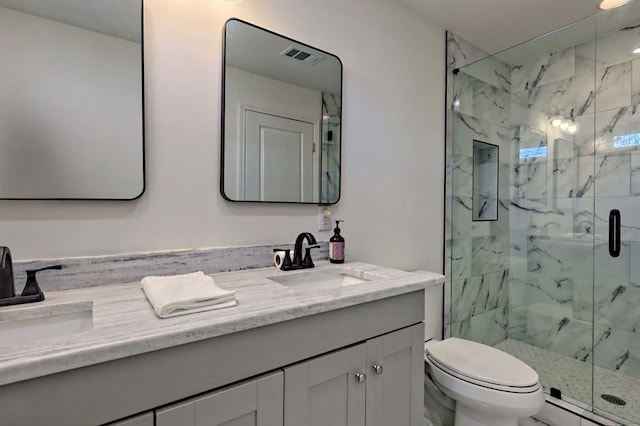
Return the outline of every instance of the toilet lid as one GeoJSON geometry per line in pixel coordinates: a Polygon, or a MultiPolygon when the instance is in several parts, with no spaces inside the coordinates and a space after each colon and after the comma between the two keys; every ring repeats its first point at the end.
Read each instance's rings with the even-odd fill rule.
{"type": "Polygon", "coordinates": [[[459,374],[482,382],[511,387],[530,387],[538,384],[539,378],[536,372],[524,362],[504,352],[489,346],[471,341],[455,338],[449,338],[439,342],[425,345],[426,351],[434,361],[459,374]]]}

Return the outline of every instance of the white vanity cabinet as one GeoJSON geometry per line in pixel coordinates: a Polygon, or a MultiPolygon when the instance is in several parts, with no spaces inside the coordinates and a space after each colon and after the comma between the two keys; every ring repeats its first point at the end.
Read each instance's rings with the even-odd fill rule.
{"type": "Polygon", "coordinates": [[[423,330],[420,324],[397,331],[284,368],[273,373],[156,410],[155,426],[282,426],[417,426],[421,424],[423,411],[421,399],[423,330]]]}
{"type": "Polygon", "coordinates": [[[423,420],[423,406],[421,390],[423,381],[423,329],[420,324],[381,336],[357,345],[322,356],[285,368],[284,426],[418,426],[423,420]]]}
{"type": "Polygon", "coordinates": [[[424,425],[424,404],[423,397],[424,375],[424,332],[423,323],[396,332],[387,334],[367,341],[367,377],[366,426],[409,426],[424,425]]]}
{"type": "Polygon", "coordinates": [[[365,426],[366,378],[365,374],[366,344],[360,344],[355,346],[312,359],[285,369],[285,381],[284,422],[285,426],[319,426],[323,425],[342,426],[365,426]],[[360,380],[356,379],[356,375],[360,375],[360,380]]]}
{"type": "Polygon", "coordinates": [[[198,397],[160,409],[156,410],[156,426],[182,426],[186,425],[201,426],[278,426],[283,424],[283,373],[279,371],[274,373],[198,397]]]}
{"type": "Polygon", "coordinates": [[[380,297],[364,292],[339,309],[323,295],[315,305],[309,301],[293,319],[278,320],[275,313],[268,323],[260,326],[247,326],[253,319],[225,324],[231,331],[217,336],[156,349],[0,386],[0,410],[3,414],[2,424],[29,426],[45,424],[72,426],[94,426],[107,424],[120,426],[219,425],[316,426],[361,425],[372,426],[420,426],[422,412],[424,288],[415,286],[380,297]],[[356,379],[356,374],[364,374],[362,383],[356,379]]]}

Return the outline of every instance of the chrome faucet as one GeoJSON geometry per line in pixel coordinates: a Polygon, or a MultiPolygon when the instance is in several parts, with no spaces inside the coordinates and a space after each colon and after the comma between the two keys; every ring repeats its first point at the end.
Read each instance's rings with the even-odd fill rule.
{"type": "Polygon", "coordinates": [[[11,254],[8,247],[0,247],[0,306],[14,305],[41,301],[45,299],[44,294],[40,288],[36,279],[36,273],[43,270],[54,269],[61,269],[63,265],[56,265],[34,270],[26,270],[27,281],[21,295],[16,296],[15,291],[13,268],[11,254]]]}

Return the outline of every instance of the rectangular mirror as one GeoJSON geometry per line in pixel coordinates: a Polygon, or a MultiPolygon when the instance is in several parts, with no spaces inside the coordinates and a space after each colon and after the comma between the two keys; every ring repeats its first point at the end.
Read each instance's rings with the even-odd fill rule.
{"type": "Polygon", "coordinates": [[[236,201],[324,204],[335,204],[340,195],[342,63],[336,56],[240,20],[232,19],[226,22],[224,31],[221,178],[221,193],[226,200],[236,201]]]}
{"type": "Polygon", "coordinates": [[[0,127],[0,199],[100,199],[129,200],[139,197],[144,189],[143,91],[142,58],[142,0],[113,0],[109,1],[75,0],[0,0],[0,127]]]}
{"type": "Polygon", "coordinates": [[[472,212],[474,221],[493,221],[498,220],[498,184],[499,162],[499,146],[479,141],[474,139],[473,144],[473,207],[472,212]]]}

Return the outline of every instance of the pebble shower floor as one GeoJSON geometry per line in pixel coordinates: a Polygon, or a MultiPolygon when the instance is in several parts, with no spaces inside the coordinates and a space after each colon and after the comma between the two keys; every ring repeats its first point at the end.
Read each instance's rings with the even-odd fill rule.
{"type": "MultiPolygon", "coordinates": [[[[561,390],[563,398],[577,401],[583,409],[591,401],[592,391],[592,377],[591,373],[592,365],[587,363],[512,339],[508,339],[496,345],[496,347],[516,357],[530,365],[539,375],[545,390],[554,387],[561,390]]],[[[594,405],[596,409],[603,411],[635,424],[640,424],[640,379],[635,378],[598,367],[594,367],[594,405]],[[610,403],[601,398],[601,394],[608,394],[617,396],[625,401],[626,405],[618,405],[610,403]]]]}

